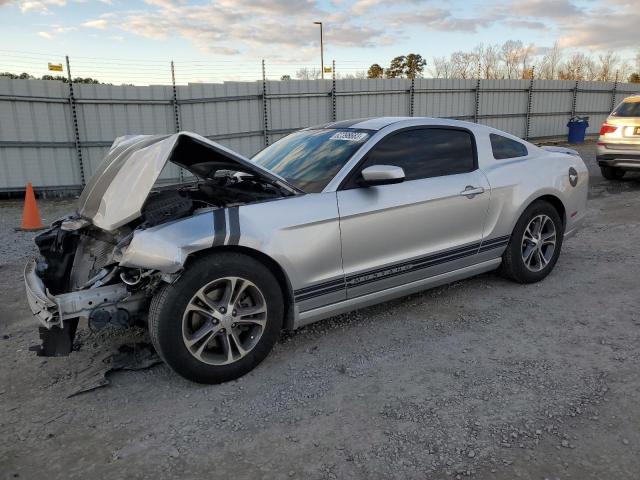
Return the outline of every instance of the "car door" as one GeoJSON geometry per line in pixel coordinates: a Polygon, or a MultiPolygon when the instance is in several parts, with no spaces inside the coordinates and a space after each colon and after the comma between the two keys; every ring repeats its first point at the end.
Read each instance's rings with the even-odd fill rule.
{"type": "Polygon", "coordinates": [[[472,132],[465,128],[439,127],[414,127],[389,134],[371,149],[342,185],[337,194],[340,219],[343,263],[347,285],[347,297],[352,298],[425,278],[473,264],[482,238],[483,223],[487,212],[490,193],[487,179],[478,169],[476,144],[472,132]],[[405,181],[401,183],[375,186],[362,186],[360,172],[371,165],[390,165],[402,167],[405,173],[405,181]]]}

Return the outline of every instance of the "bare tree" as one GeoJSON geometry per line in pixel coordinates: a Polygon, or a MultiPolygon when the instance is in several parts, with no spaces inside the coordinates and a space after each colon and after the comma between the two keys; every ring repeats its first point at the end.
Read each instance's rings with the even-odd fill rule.
{"type": "Polygon", "coordinates": [[[481,77],[488,79],[493,79],[498,78],[500,67],[500,60],[499,47],[495,45],[489,45],[485,47],[482,43],[474,51],[476,55],[480,70],[481,77]]]}
{"type": "Polygon", "coordinates": [[[628,80],[629,82],[634,83],[640,83],[640,49],[639,49],[636,54],[635,59],[635,72],[630,75],[629,74],[628,80]]]}
{"type": "Polygon", "coordinates": [[[567,60],[562,63],[559,69],[559,79],[566,80],[585,80],[585,73],[587,69],[591,70],[590,59],[585,54],[577,52],[572,54],[567,60]]]}
{"type": "Polygon", "coordinates": [[[314,68],[309,68],[305,67],[296,71],[295,75],[297,79],[302,80],[313,80],[321,78],[321,73],[320,69],[314,68]]]}
{"type": "Polygon", "coordinates": [[[473,76],[478,77],[482,76],[483,64],[483,59],[485,48],[484,44],[480,43],[472,50],[471,54],[473,58],[473,76]]]}
{"type": "Polygon", "coordinates": [[[520,77],[528,79],[533,75],[533,71],[532,67],[533,65],[532,60],[532,56],[535,50],[534,44],[530,43],[530,44],[521,48],[520,53],[520,62],[521,68],[520,73],[520,77]]]}
{"type": "Polygon", "coordinates": [[[521,41],[508,40],[502,45],[500,55],[505,68],[505,76],[510,79],[519,77],[518,72],[522,57],[523,45],[521,41]]]}
{"type": "Polygon", "coordinates": [[[539,78],[550,80],[557,78],[559,66],[562,60],[562,54],[558,42],[556,41],[551,49],[546,52],[542,59],[539,71],[539,78]]]}
{"type": "Polygon", "coordinates": [[[451,76],[454,78],[458,78],[465,79],[474,77],[477,71],[477,62],[473,60],[476,58],[472,53],[460,51],[458,51],[451,54],[451,59],[452,71],[451,76]]]}
{"type": "Polygon", "coordinates": [[[613,81],[617,71],[619,80],[626,78],[634,72],[630,64],[635,61],[638,75],[640,75],[640,49],[634,59],[622,59],[611,51],[596,58],[581,52],[575,51],[566,57],[557,42],[542,55],[536,53],[536,47],[532,44],[525,45],[519,40],[509,40],[500,45],[489,45],[479,44],[470,51],[457,51],[448,56],[434,57],[429,71],[436,77],[470,79],[480,74],[481,78],[490,79],[503,78],[518,79],[528,79],[533,76],[543,79],[586,80],[613,81]]]}
{"type": "Polygon", "coordinates": [[[439,57],[434,57],[432,63],[432,73],[435,78],[450,78],[452,70],[452,63],[444,56],[439,57]]]}
{"type": "Polygon", "coordinates": [[[619,57],[610,50],[605,54],[600,54],[598,57],[599,67],[599,71],[597,76],[597,80],[602,81],[611,81],[615,76],[615,71],[617,66],[619,62],[619,57]]]}
{"type": "Polygon", "coordinates": [[[583,79],[589,81],[593,81],[597,80],[599,73],[599,68],[595,61],[589,56],[585,56],[583,68],[583,79]]]}
{"type": "Polygon", "coordinates": [[[367,72],[363,70],[359,70],[357,71],[343,74],[338,72],[336,74],[336,78],[341,79],[361,79],[372,78],[367,76],[367,72]]]}
{"type": "Polygon", "coordinates": [[[614,75],[614,79],[622,82],[634,72],[634,70],[630,62],[623,59],[619,64],[614,75]]]}

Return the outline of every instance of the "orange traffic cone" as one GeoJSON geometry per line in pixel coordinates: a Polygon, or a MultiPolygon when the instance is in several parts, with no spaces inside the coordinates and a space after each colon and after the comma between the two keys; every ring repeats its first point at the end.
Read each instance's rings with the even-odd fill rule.
{"type": "Polygon", "coordinates": [[[44,229],[45,227],[42,223],[33,188],[31,183],[29,182],[26,186],[25,200],[22,223],[20,230],[30,231],[44,229]]]}

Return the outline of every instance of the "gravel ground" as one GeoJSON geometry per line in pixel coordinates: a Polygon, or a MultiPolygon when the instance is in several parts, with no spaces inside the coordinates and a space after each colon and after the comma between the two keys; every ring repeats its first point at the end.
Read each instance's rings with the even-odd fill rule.
{"type": "MultiPolygon", "coordinates": [[[[184,381],[163,365],[140,371],[112,373],[110,386],[66,399],[71,387],[121,341],[142,338],[142,332],[81,334],[82,348],[67,358],[37,358],[27,347],[37,343],[37,329],[24,300],[20,274],[25,257],[31,253],[31,234],[13,232],[20,219],[21,202],[0,202],[0,287],[4,300],[0,308],[0,475],[9,478],[204,478],[384,478],[411,479],[440,478],[541,479],[640,478],[640,317],[637,313],[640,221],[640,177],[632,176],[616,183],[603,180],[595,164],[593,143],[580,148],[592,171],[588,221],[579,235],[566,243],[555,271],[543,283],[521,286],[489,274],[334,318],[283,336],[268,359],[252,373],[237,381],[217,386],[201,386],[184,381]]],[[[44,201],[39,204],[48,221],[71,208],[70,201],[44,201]]]]}

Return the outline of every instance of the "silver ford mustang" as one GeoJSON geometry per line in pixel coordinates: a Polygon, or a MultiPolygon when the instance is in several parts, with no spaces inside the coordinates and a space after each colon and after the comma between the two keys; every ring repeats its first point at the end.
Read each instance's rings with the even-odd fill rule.
{"type": "Polygon", "coordinates": [[[574,233],[585,218],[588,183],[587,169],[576,151],[558,147],[539,147],[488,126],[443,119],[386,117],[335,122],[299,131],[284,138],[249,159],[203,137],[189,132],[160,136],[119,137],[81,195],[77,211],[57,221],[35,239],[41,256],[28,262],[25,271],[26,292],[31,309],[41,323],[39,355],[68,355],[80,317],[86,319],[91,327],[146,325],[155,348],[170,367],[191,381],[217,383],[236,378],[256,367],[268,354],[283,329],[294,329],[327,317],[496,269],[519,283],[542,281],[555,266],[564,239],[574,233]],[[161,173],[171,163],[182,168],[184,181],[177,185],[163,185],[161,173]]]}

